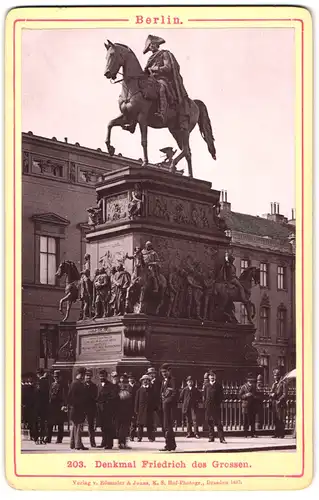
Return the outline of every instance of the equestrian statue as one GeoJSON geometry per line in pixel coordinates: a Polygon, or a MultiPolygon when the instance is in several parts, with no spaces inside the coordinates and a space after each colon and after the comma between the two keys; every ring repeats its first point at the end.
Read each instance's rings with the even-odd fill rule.
{"type": "Polygon", "coordinates": [[[255,306],[250,300],[253,281],[257,286],[260,282],[260,270],[253,265],[245,269],[244,270],[238,279],[236,275],[236,268],[234,264],[234,257],[230,254],[225,260],[217,277],[214,288],[215,298],[215,306],[217,310],[221,312],[226,322],[237,322],[234,312],[234,302],[241,302],[246,308],[248,322],[252,325],[255,315],[255,306]]]}
{"type": "Polygon", "coordinates": [[[65,315],[62,321],[64,322],[68,319],[70,312],[72,304],[78,300],[79,296],[79,292],[80,282],[81,276],[74,262],[67,260],[63,260],[60,264],[56,273],[56,277],[59,279],[66,275],[65,296],[60,300],[59,305],[59,310],[63,315],[63,305],[66,301],[67,306],[65,315]]]}
{"type": "Polygon", "coordinates": [[[147,131],[148,127],[157,128],[168,128],[176,141],[181,151],[170,163],[170,171],[175,173],[177,164],[184,156],[187,160],[189,177],[193,177],[191,153],[189,142],[189,135],[198,122],[201,134],[207,145],[211,155],[216,161],[216,153],[213,133],[206,105],[201,100],[191,100],[188,95],[183,83],[178,62],[170,51],[158,49],[166,41],[162,38],[157,36],[149,35],[146,41],[144,53],[153,52],[143,71],[137,58],[132,50],[125,45],[108,41],[104,44],[107,51],[104,76],[114,83],[122,82],[122,89],[119,100],[120,115],[108,123],[107,130],[106,145],[110,155],[115,154],[115,149],[111,142],[111,131],[113,127],[120,126],[125,130],[134,133],[137,124],[139,124],[144,158],[142,165],[146,166],[148,162],[147,131]],[[115,81],[121,67],[123,79],[115,81]]]}

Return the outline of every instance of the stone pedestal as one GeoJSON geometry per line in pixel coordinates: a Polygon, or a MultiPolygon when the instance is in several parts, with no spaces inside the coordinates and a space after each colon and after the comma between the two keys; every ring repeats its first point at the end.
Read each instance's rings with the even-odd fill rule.
{"type": "MultiPolygon", "coordinates": [[[[57,365],[70,369],[80,365],[92,368],[96,379],[97,370],[103,367],[109,371],[132,372],[139,377],[151,365],[157,368],[164,362],[172,363],[176,377],[180,380],[191,373],[198,380],[202,380],[203,374],[210,366],[219,371],[222,379],[227,380],[243,379],[247,373],[257,368],[257,352],[252,346],[255,330],[254,326],[217,322],[213,315],[214,301],[213,293],[209,297],[209,314],[205,317],[205,291],[200,297],[200,307],[198,307],[198,295],[187,284],[187,275],[202,285],[202,290],[206,290],[207,281],[216,275],[223,262],[230,243],[218,214],[219,191],[213,190],[210,183],[178,175],[152,167],[130,166],[107,174],[97,188],[102,203],[102,213],[99,218],[100,223],[87,234],[87,251],[91,256],[91,271],[103,267],[109,271],[122,262],[128,271],[132,273],[132,260],[125,259],[126,253],[131,256],[136,246],[143,248],[146,241],[150,240],[159,257],[161,273],[169,284],[172,273],[182,274],[184,286],[180,288],[173,310],[169,311],[169,289],[164,295],[164,303],[156,316],[152,310],[144,314],[128,314],[93,320],[83,320],[72,326],[74,332],[64,341],[69,345],[76,341],[76,353],[72,360],[66,358],[66,347],[60,347],[57,365]],[[130,209],[136,184],[142,193],[142,203],[137,216],[132,216],[130,209]]],[[[66,336],[67,327],[63,326],[61,331],[66,336]]]]}

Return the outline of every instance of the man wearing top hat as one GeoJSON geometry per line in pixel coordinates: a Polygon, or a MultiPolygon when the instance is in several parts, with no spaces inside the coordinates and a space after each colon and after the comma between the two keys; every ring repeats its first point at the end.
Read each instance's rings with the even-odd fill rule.
{"type": "Polygon", "coordinates": [[[171,375],[171,367],[167,364],[163,364],[160,369],[163,380],[162,379],[161,392],[161,396],[163,415],[163,420],[165,435],[165,447],[159,451],[174,451],[176,448],[175,434],[173,429],[175,413],[177,404],[177,391],[175,381],[171,375]]]}
{"type": "Polygon", "coordinates": [[[49,394],[49,400],[48,423],[46,442],[51,444],[53,430],[53,426],[56,425],[58,426],[58,431],[56,443],[62,443],[64,431],[64,422],[66,419],[66,413],[67,409],[66,402],[67,395],[66,393],[66,389],[62,381],[61,374],[60,370],[54,370],[53,375],[54,380],[50,387],[49,394]]]}
{"type": "Polygon", "coordinates": [[[256,390],[256,379],[252,373],[248,374],[246,383],[242,386],[239,392],[239,396],[242,401],[243,424],[245,437],[248,437],[249,426],[251,429],[251,437],[257,437],[255,431],[255,425],[257,408],[258,400],[256,390]]]}
{"type": "Polygon", "coordinates": [[[180,68],[176,59],[172,53],[166,49],[162,50],[159,49],[160,45],[164,44],[165,40],[159,36],[149,35],[146,41],[145,48],[143,52],[145,54],[151,50],[152,53],[145,67],[145,72],[155,78],[159,85],[160,102],[159,111],[157,115],[163,123],[166,123],[166,117],[167,113],[168,101],[175,104],[180,117],[189,115],[188,95],[184,86],[182,78],[180,74],[180,68]]]}
{"type": "Polygon", "coordinates": [[[201,399],[201,394],[199,390],[194,386],[194,381],[192,377],[188,376],[186,380],[187,385],[182,390],[180,395],[180,399],[182,403],[182,413],[184,418],[186,418],[187,426],[187,438],[196,437],[197,439],[199,438],[198,429],[198,406],[201,399]],[[194,434],[192,431],[192,425],[194,428],[194,434]]]}
{"type": "Polygon", "coordinates": [[[102,441],[100,447],[107,449],[113,449],[113,442],[115,435],[115,422],[116,412],[118,407],[119,389],[117,384],[109,382],[107,379],[107,370],[102,369],[99,373],[100,382],[98,386],[97,402],[98,418],[102,433],[102,441]]]}
{"type": "Polygon", "coordinates": [[[95,438],[95,431],[97,406],[97,390],[98,392],[97,385],[92,381],[92,377],[93,373],[91,369],[87,369],[85,373],[84,381],[85,395],[85,413],[87,421],[88,426],[88,430],[90,442],[91,447],[96,447],[95,438]]]}
{"type": "Polygon", "coordinates": [[[82,427],[85,420],[85,390],[83,382],[86,370],[84,367],[79,367],[76,372],[76,378],[71,384],[69,388],[68,399],[67,399],[70,410],[71,429],[70,440],[70,448],[78,450],[87,450],[89,449],[83,446],[81,432],[82,434],[82,427]]]}

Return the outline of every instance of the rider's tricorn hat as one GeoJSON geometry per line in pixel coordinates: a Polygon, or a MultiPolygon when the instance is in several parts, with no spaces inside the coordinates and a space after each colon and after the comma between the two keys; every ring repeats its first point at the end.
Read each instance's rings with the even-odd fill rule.
{"type": "Polygon", "coordinates": [[[144,48],[143,54],[145,54],[150,50],[149,48],[151,43],[155,43],[159,45],[160,45],[166,42],[165,41],[163,38],[157,36],[151,35],[150,34],[147,38],[145,45],[145,50],[144,48]]]}

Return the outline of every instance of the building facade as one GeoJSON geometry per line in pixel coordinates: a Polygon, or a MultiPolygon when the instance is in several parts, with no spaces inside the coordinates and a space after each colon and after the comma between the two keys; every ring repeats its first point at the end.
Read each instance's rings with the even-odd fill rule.
{"type": "MultiPolygon", "coordinates": [[[[231,205],[227,200],[227,191],[221,191],[221,216],[226,222],[228,229],[228,234],[231,238],[233,255],[238,277],[248,266],[257,266],[260,270],[260,285],[253,287],[251,297],[256,309],[254,322],[256,326],[255,345],[259,354],[259,362],[265,383],[271,382],[273,369],[279,367],[285,372],[295,367],[295,267],[295,226],[294,213],[289,221],[279,212],[279,203],[271,203],[271,212],[261,217],[238,213],[231,210],[231,205]]],[[[244,305],[236,303],[236,316],[239,322],[244,324],[248,321],[244,305]]]]}
{"type": "MultiPolygon", "coordinates": [[[[95,185],[102,177],[105,172],[123,167],[129,164],[140,162],[118,156],[110,157],[107,153],[82,147],[78,144],[73,145],[68,143],[36,136],[29,132],[22,135],[22,305],[22,372],[33,371],[39,366],[48,367],[53,363],[57,343],[58,325],[63,317],[58,309],[59,301],[64,295],[65,282],[56,280],[55,274],[60,262],[64,260],[73,260],[80,271],[85,251],[85,235],[88,229],[86,208],[96,205],[96,196],[95,185]]],[[[71,310],[70,321],[78,319],[79,307],[76,303],[71,310]]]]}

